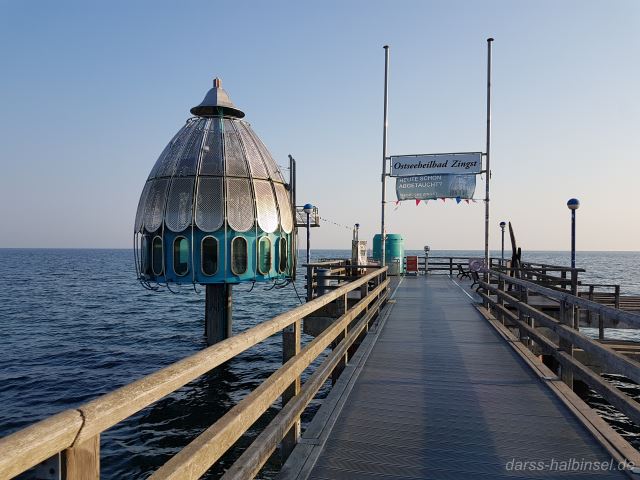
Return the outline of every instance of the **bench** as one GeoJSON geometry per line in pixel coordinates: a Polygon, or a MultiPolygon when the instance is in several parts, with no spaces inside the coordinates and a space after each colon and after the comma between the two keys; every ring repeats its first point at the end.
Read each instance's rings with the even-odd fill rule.
{"type": "Polygon", "coordinates": [[[457,277],[461,279],[464,278],[469,278],[471,281],[470,271],[468,270],[464,270],[464,267],[463,269],[462,264],[458,263],[457,266],[458,271],[457,276],[457,277]]]}

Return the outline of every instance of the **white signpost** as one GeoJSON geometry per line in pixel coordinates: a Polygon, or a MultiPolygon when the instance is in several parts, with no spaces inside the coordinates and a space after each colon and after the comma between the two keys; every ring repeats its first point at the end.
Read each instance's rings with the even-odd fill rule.
{"type": "Polygon", "coordinates": [[[477,174],[481,172],[482,166],[482,152],[470,152],[466,153],[452,153],[391,156],[391,171],[390,176],[395,177],[419,175],[450,174],[477,174]]]}

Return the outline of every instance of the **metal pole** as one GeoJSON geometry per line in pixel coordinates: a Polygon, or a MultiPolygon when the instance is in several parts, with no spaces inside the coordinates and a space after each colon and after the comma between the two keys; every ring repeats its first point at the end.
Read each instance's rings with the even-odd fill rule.
{"type": "Polygon", "coordinates": [[[310,214],[306,212],[306,226],[307,232],[306,253],[306,263],[309,264],[310,262],[310,214]]]}
{"type": "Polygon", "coordinates": [[[486,126],[486,169],[485,176],[486,180],[485,211],[485,263],[488,268],[489,264],[489,226],[490,210],[489,206],[490,196],[490,178],[491,174],[490,165],[490,150],[491,128],[491,46],[494,39],[489,37],[487,40],[487,103],[486,126]]]}
{"type": "Polygon", "coordinates": [[[576,212],[575,210],[571,210],[571,268],[574,269],[575,267],[575,254],[576,248],[575,243],[576,231],[575,226],[576,212]]]}
{"type": "Polygon", "coordinates": [[[501,248],[501,265],[504,266],[504,243],[505,227],[503,226],[501,226],[502,233],[501,248]]]}
{"type": "Polygon", "coordinates": [[[387,140],[388,118],[388,81],[389,59],[389,45],[384,45],[385,55],[385,64],[384,87],[384,111],[383,134],[382,175],[381,179],[382,183],[381,219],[381,266],[384,266],[386,261],[385,254],[386,245],[385,236],[385,214],[386,192],[386,173],[387,151],[387,140]]]}

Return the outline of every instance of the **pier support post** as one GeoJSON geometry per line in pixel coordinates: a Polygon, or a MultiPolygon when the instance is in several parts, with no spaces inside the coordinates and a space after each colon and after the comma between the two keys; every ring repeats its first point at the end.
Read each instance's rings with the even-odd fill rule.
{"type": "Polygon", "coordinates": [[[229,284],[211,284],[206,285],[205,316],[205,335],[207,339],[207,344],[212,345],[228,338],[232,335],[232,286],[229,284]]]}
{"type": "MultiPolygon", "coordinates": [[[[295,323],[287,327],[283,331],[283,365],[301,351],[301,329],[302,327],[301,320],[297,320],[295,323]]],[[[283,438],[281,445],[280,455],[283,463],[285,462],[299,441],[301,433],[300,419],[299,416],[297,420],[283,438]]],[[[295,381],[282,393],[282,405],[283,407],[300,392],[301,384],[300,377],[297,377],[295,381]]]]}

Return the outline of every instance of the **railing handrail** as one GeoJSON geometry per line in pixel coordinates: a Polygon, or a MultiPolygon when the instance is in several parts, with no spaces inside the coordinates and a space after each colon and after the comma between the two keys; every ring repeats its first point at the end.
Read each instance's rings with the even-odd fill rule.
{"type": "Polygon", "coordinates": [[[521,261],[521,265],[525,267],[529,266],[530,267],[534,267],[541,268],[558,271],[562,272],[563,271],[574,271],[584,273],[586,270],[582,268],[578,268],[563,266],[548,264],[533,262],[521,261]]]}
{"type": "MultiPolygon", "coordinates": [[[[574,346],[579,348],[601,363],[606,372],[621,374],[635,382],[640,382],[640,363],[615,350],[609,346],[587,336],[576,329],[575,306],[612,318],[624,320],[640,326],[640,315],[624,312],[569,294],[546,288],[534,283],[510,277],[494,270],[485,269],[484,273],[499,279],[497,286],[484,280],[479,282],[484,292],[479,292],[488,311],[495,309],[498,319],[506,325],[505,319],[509,319],[512,327],[518,328],[521,340],[526,346],[532,340],[545,353],[554,357],[562,367],[559,371],[560,378],[572,388],[574,374],[608,401],[613,406],[633,420],[636,424],[640,424],[640,405],[636,400],[592,370],[589,366],[573,356],[574,346]],[[556,319],[529,304],[529,292],[534,292],[559,302],[560,318],[556,319]],[[551,330],[558,336],[558,340],[553,339],[536,329],[538,324],[551,330]],[[507,284],[520,287],[519,291],[507,291],[507,284]]],[[[628,450],[638,460],[638,452],[633,449],[628,450]]]]}
{"type": "Polygon", "coordinates": [[[640,327],[640,314],[624,311],[573,295],[564,291],[550,289],[528,281],[511,277],[495,270],[485,270],[490,274],[508,283],[522,287],[551,299],[567,303],[571,305],[585,309],[603,316],[609,319],[623,321],[640,327]]]}
{"type": "Polygon", "coordinates": [[[68,409],[0,439],[0,476],[10,478],[23,472],[63,450],[82,444],[225,362],[337,299],[361,287],[387,271],[387,267],[382,267],[315,299],[242,332],[131,383],[94,399],[74,409],[68,409]]]}

